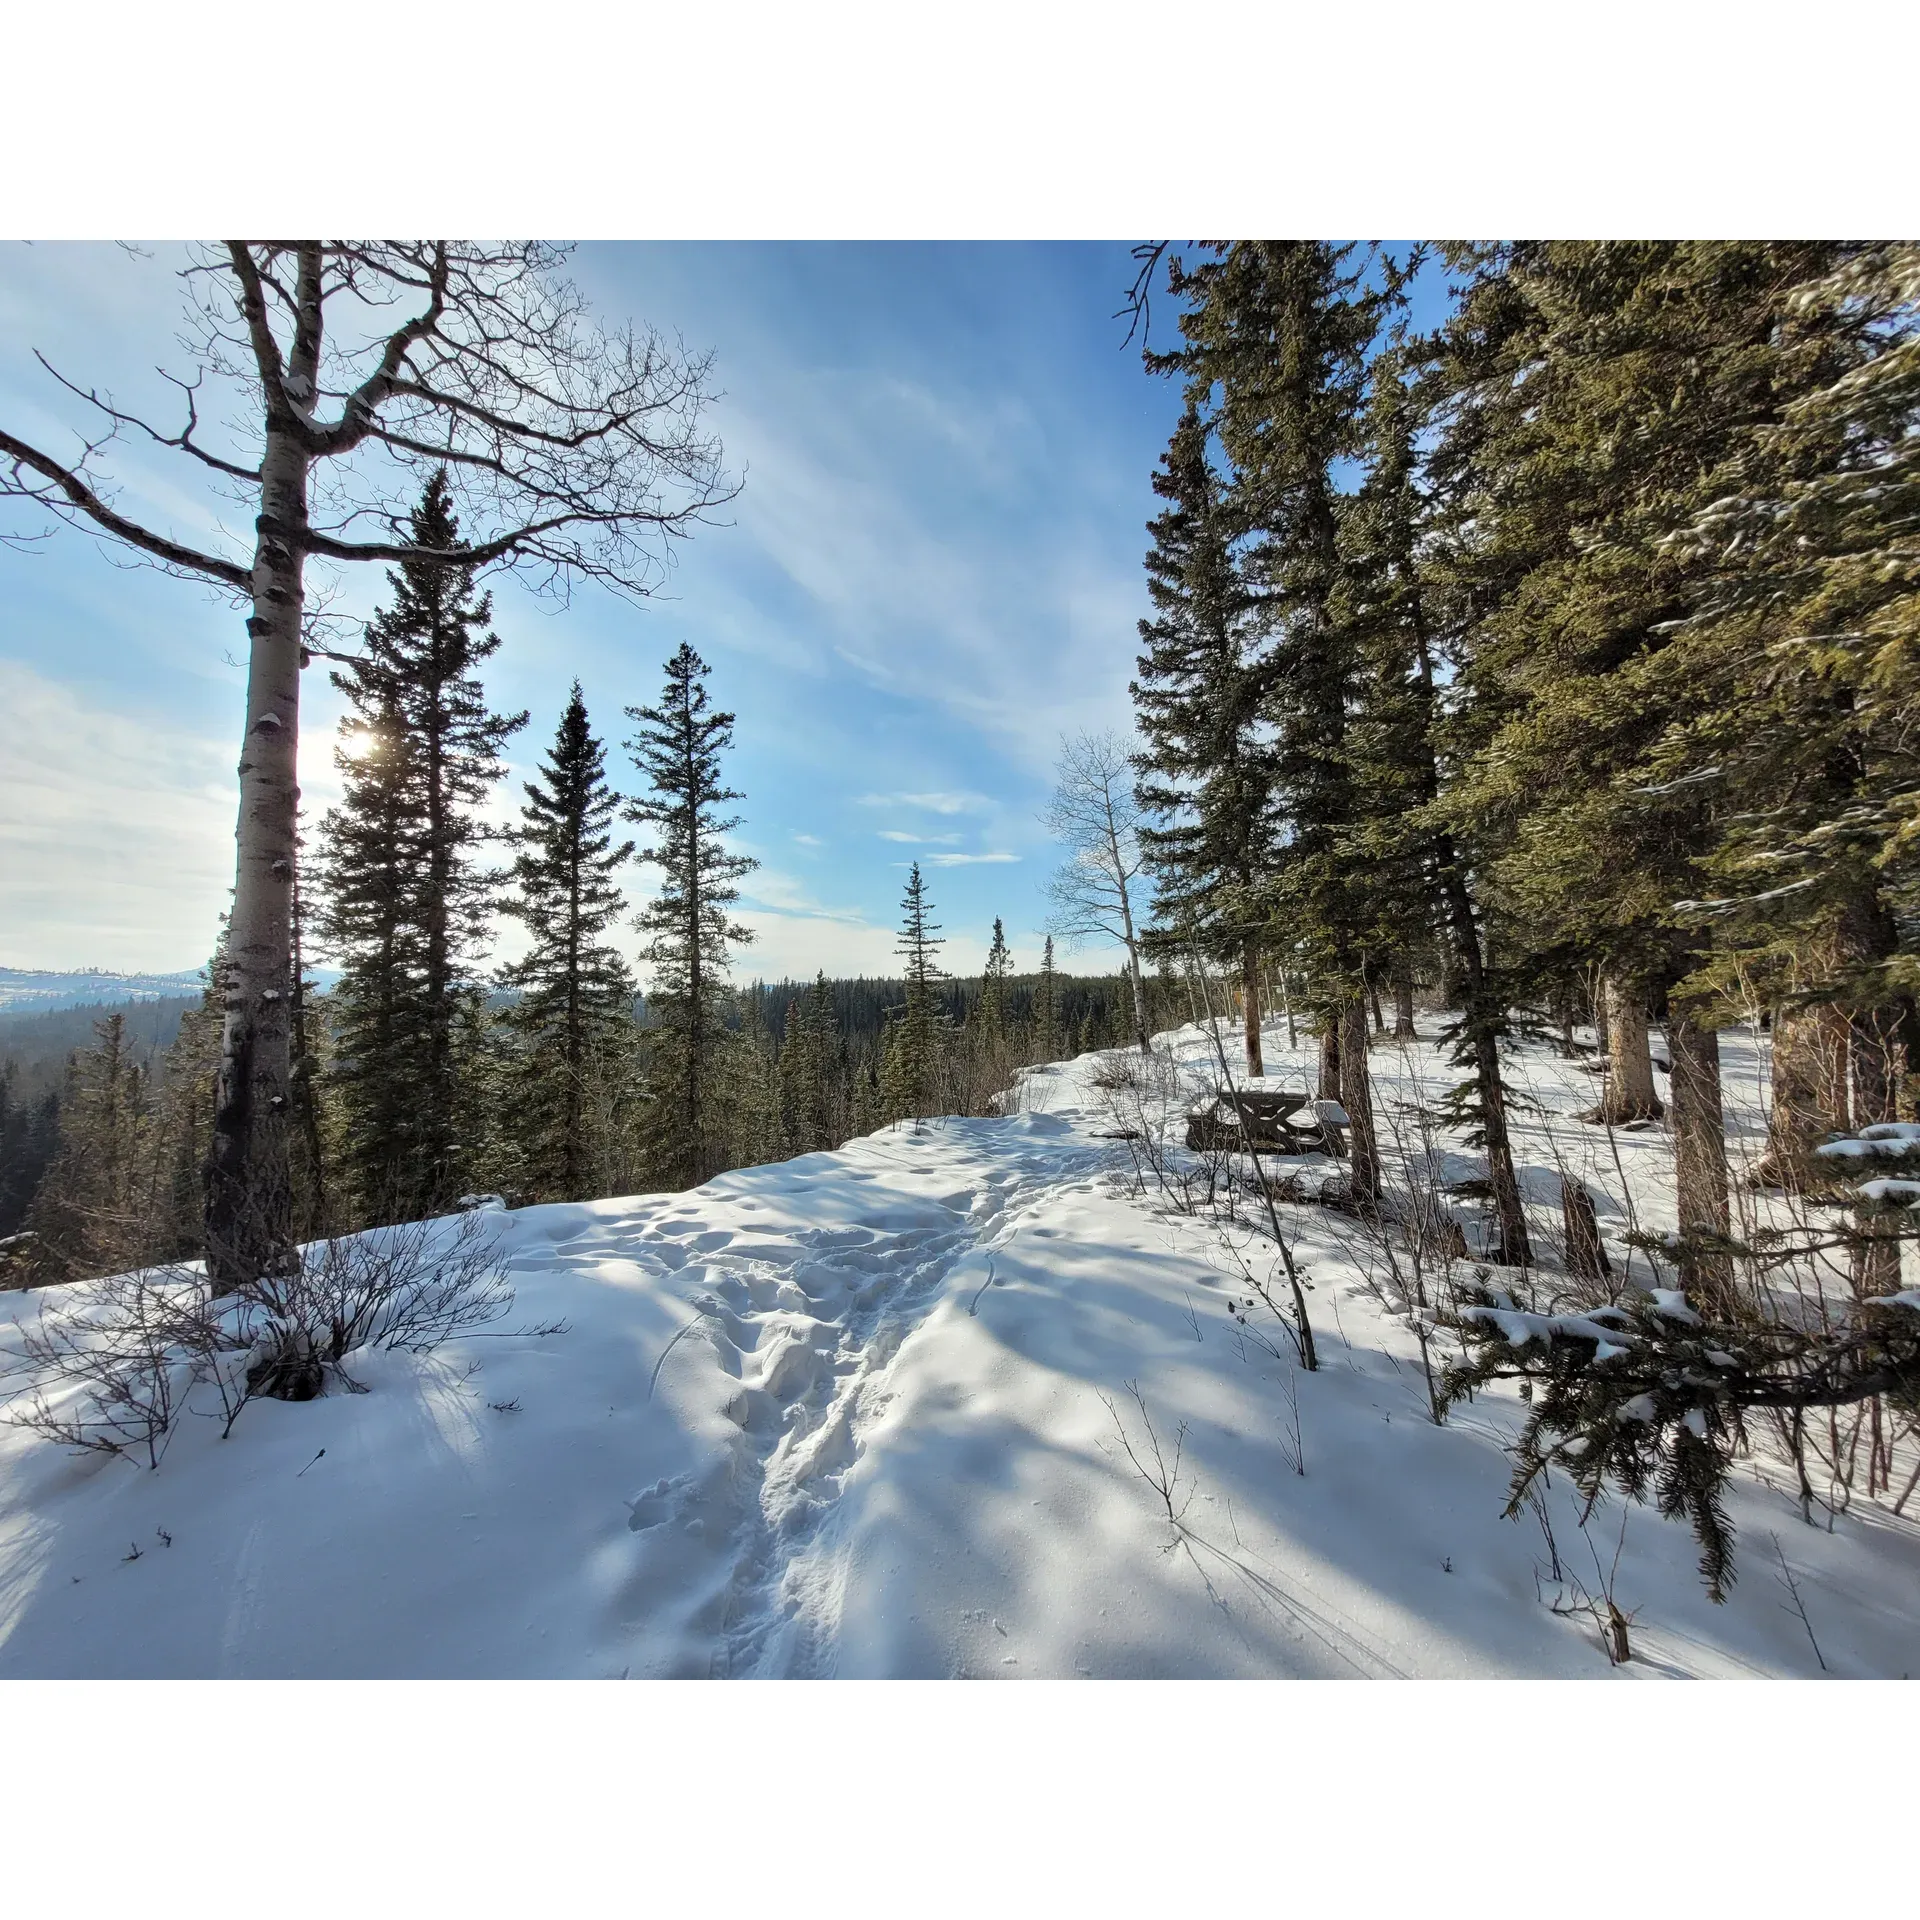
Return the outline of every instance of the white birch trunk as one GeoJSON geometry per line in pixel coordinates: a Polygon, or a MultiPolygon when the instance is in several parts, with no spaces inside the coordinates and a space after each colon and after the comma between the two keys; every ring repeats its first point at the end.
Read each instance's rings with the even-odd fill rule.
{"type": "Polygon", "coordinates": [[[235,881],[222,990],[224,1020],[205,1193],[209,1273],[215,1295],[228,1294],[284,1261],[292,1250],[291,1203],[286,1131],[290,1113],[290,993],[305,529],[307,525],[307,455],[289,436],[270,433],[262,466],[262,497],[253,570],[247,703],[240,761],[235,881]]]}

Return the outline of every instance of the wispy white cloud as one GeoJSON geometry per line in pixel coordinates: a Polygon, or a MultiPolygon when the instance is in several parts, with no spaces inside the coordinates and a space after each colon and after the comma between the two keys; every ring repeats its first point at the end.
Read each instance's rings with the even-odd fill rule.
{"type": "Polygon", "coordinates": [[[1057,457],[1024,403],[992,405],[990,383],[937,397],[873,369],[849,377],[816,368],[787,368],[779,386],[732,405],[734,435],[756,449],[750,486],[739,510],[741,533],[810,602],[826,656],[883,694],[935,707],[988,736],[1036,775],[1050,768],[1060,731],[1113,724],[1126,714],[1125,674],[1144,603],[1130,513],[1128,549],[1117,552],[1108,517],[1117,502],[1051,522],[1044,542],[983,501],[1025,500],[1030,490],[1059,494],[1057,457]],[[918,666],[937,647],[941,672],[930,677],[918,666]],[[956,515],[973,538],[954,538],[956,515]]]}
{"type": "Polygon", "coordinates": [[[957,834],[919,834],[893,829],[878,831],[877,837],[890,842],[905,844],[956,845],[962,837],[957,834]]]}
{"type": "Polygon", "coordinates": [[[865,915],[855,908],[831,906],[818,901],[800,880],[775,868],[762,867],[741,881],[742,898],[750,905],[768,913],[799,916],[853,926],[866,925],[865,915]]]}
{"type": "Polygon", "coordinates": [[[812,849],[819,849],[825,847],[827,843],[822,839],[811,834],[800,832],[793,832],[790,837],[798,845],[812,849]]]}
{"type": "Polygon", "coordinates": [[[950,867],[972,865],[1018,863],[1022,856],[1006,851],[991,851],[975,853],[937,853],[929,856],[929,864],[940,867],[950,867]]]}
{"type": "Polygon", "coordinates": [[[858,796],[858,804],[869,807],[912,808],[949,816],[963,813],[989,810],[994,803],[985,795],[962,792],[927,792],[919,793],[898,792],[894,793],[869,793],[858,796]]]}
{"type": "Polygon", "coordinates": [[[234,746],[97,706],[17,662],[0,662],[0,930],[0,959],[8,964],[49,967],[116,966],[193,965],[211,951],[233,876],[234,746]]]}

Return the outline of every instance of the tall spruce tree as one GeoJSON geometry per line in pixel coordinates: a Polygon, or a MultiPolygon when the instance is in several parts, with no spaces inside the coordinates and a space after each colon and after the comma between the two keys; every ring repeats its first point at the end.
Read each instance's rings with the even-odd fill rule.
{"type": "MultiPolygon", "coordinates": [[[[1179,322],[1184,345],[1156,363],[1184,377],[1190,404],[1203,407],[1218,394],[1214,423],[1229,469],[1237,520],[1251,536],[1245,559],[1265,640],[1254,676],[1262,717],[1273,727],[1272,786],[1283,831],[1270,837],[1262,905],[1306,960],[1313,999],[1340,1033],[1341,1095],[1352,1122],[1354,1189],[1368,1200],[1380,1191],[1366,1057],[1365,996],[1371,957],[1366,948],[1372,876],[1360,848],[1365,807],[1354,767],[1348,722],[1362,691],[1362,652],[1342,546],[1338,465],[1363,454],[1367,353],[1393,288],[1367,284],[1368,259],[1325,242],[1220,243],[1192,268],[1175,258],[1169,285],[1184,302],[1179,322]]],[[[1258,969],[1243,984],[1249,1027],[1257,1020],[1258,969]]]]}
{"type": "Polygon", "coordinates": [[[967,1019],[963,1038],[972,1071],[969,1100],[993,1111],[1010,1081],[1013,1066],[1012,1019],[1009,990],[1012,961],[1000,916],[995,917],[977,1000],[967,1019]]]}
{"type": "MultiPolygon", "coordinates": [[[[1676,547],[1689,573],[1689,615],[1645,665],[1651,701],[1671,717],[1635,789],[1712,793],[1712,840],[1700,859],[1709,897],[1676,908],[1711,933],[1703,961],[1672,997],[1685,1004],[1708,994],[1740,1010],[1763,998],[1774,1010],[1773,1110],[1764,1179],[1803,1185],[1819,1133],[1920,1117],[1920,857],[1920,758],[1911,717],[1920,706],[1919,585],[1910,540],[1920,488],[1920,245],[1769,245],[1762,295],[1773,323],[1748,354],[1767,383],[1763,417],[1733,443],[1702,491],[1709,499],[1676,547]]],[[[1861,1296],[1898,1292],[1901,1260],[1889,1223],[1869,1206],[1857,1215],[1852,1284],[1861,1296]]],[[[1679,1115],[1684,1049],[1675,1049],[1675,1108],[1679,1115]]]]}
{"type": "Polygon", "coordinates": [[[1920,1067],[1914,1000],[1920,979],[1920,754],[1911,720],[1920,699],[1920,583],[1910,540],[1920,488],[1920,243],[1773,247],[1765,349],[1780,403],[1710,478],[1707,503],[1677,544],[1699,575],[1692,608],[1653,668],[1674,723],[1650,764],[1656,779],[1710,782],[1725,795],[1722,833],[1705,864],[1715,898],[1698,911],[1714,928],[1718,981],[1760,981],[1779,1014],[1837,1036],[1848,1065],[1838,1099],[1816,1096],[1817,1131],[1912,1117],[1920,1083],[1900,1084],[1920,1067]]]}
{"type": "MultiPolygon", "coordinates": [[[[341,754],[347,795],[323,825],[322,865],[328,885],[327,930],[346,974],[334,1050],[360,1207],[407,1218],[444,1209],[463,1188],[459,1060],[481,993],[474,971],[500,875],[481,866],[476,854],[490,836],[479,817],[492,785],[504,775],[503,744],[528,718],[489,713],[475,669],[496,651],[489,596],[475,593],[473,566],[412,559],[388,574],[392,600],[368,625],[364,652],[333,678],[353,708],[341,754]]],[[[458,551],[458,531],[444,472],[433,474],[411,516],[411,544],[425,552],[458,551]]]]}
{"type": "Polygon", "coordinates": [[[711,710],[704,682],[710,669],[684,642],[665,667],[666,680],[659,706],[626,709],[638,730],[627,747],[649,783],[650,795],[629,805],[627,819],[655,828],[660,838],[638,856],[661,869],[661,890],[640,913],[638,925],[649,938],[641,956],[649,966],[647,1051],[648,1081],[647,1149],[655,1178],[667,1186],[696,1186],[720,1170],[727,1148],[721,1077],[727,1030],[729,948],[751,940],[751,930],[727,917],[739,895],[735,882],[758,865],[752,858],[727,851],[722,837],[741,822],[723,809],[743,796],[723,784],[719,756],[731,745],[735,715],[711,710]]]}
{"type": "Polygon", "coordinates": [[[796,1150],[788,1136],[777,1051],[765,1019],[761,998],[753,994],[742,1001],[738,1028],[730,1033],[722,1056],[728,1138],[728,1162],[733,1167],[757,1166],[785,1160],[796,1150]]]}
{"type": "MultiPolygon", "coordinates": [[[[221,1048],[225,931],[203,976],[205,982],[199,1004],[184,1011],[177,1033],[163,1055],[152,1121],[160,1140],[167,1224],[161,1232],[168,1256],[199,1252],[204,1248],[204,1179],[214,1121],[216,1084],[221,1048]]],[[[308,1226],[314,1218],[307,1158],[303,1151],[289,1158],[294,1189],[296,1226],[308,1226]]],[[[310,1075],[297,1073],[292,1080],[296,1102],[312,1092],[310,1075]]]]}
{"type": "Polygon", "coordinates": [[[60,1103],[60,1142],[27,1211],[26,1229],[34,1236],[27,1271],[36,1284],[120,1272],[174,1254],[172,1213],[167,1203],[165,1142],[154,1122],[154,1101],[149,1072],[137,1056],[122,1013],[113,1013],[95,1023],[95,1043],[71,1057],[60,1103]]]}
{"type": "Polygon", "coordinates": [[[1162,952],[1198,946],[1211,957],[1238,962],[1246,999],[1245,1047],[1249,1073],[1263,1071],[1257,998],[1262,909],[1256,885],[1273,841],[1271,752],[1261,726],[1255,607],[1237,548],[1243,531],[1207,456],[1208,431],[1197,406],[1189,403],[1176,427],[1152,487],[1169,504],[1148,526],[1153,542],[1145,563],[1154,616],[1139,623],[1143,651],[1130,687],[1143,744],[1136,761],[1138,800],[1152,821],[1139,835],[1155,878],[1156,921],[1146,943],[1162,952]]]}
{"type": "Polygon", "coordinates": [[[1056,970],[1053,938],[1049,934],[1044,941],[1042,962],[1034,993],[1033,1029],[1035,1057],[1042,1064],[1060,1058],[1064,1045],[1058,976],[1056,970]]]}
{"type": "MultiPolygon", "coordinates": [[[[291,1225],[302,1241],[320,1237],[331,1222],[328,1176],[330,1163],[323,1120],[323,1077],[326,1045],[324,1016],[315,1009],[316,985],[309,967],[310,907],[303,871],[305,836],[296,817],[295,864],[290,903],[289,1080],[295,1135],[288,1155],[293,1204],[291,1225]]],[[[213,1073],[218,1074],[219,1025],[209,1026],[213,1073]]],[[[203,1003],[203,1015],[215,1013],[211,991],[203,1003]]],[[[220,979],[218,954],[208,982],[220,979]]]]}
{"type": "Polygon", "coordinates": [[[1527,1264],[1532,1243],[1512,1152],[1500,1045],[1510,1032],[1506,982],[1492,975],[1469,881],[1470,853],[1442,796],[1435,601],[1433,503],[1424,486],[1416,443],[1424,415],[1406,374],[1412,352],[1399,336],[1371,367],[1366,476],[1346,515],[1348,578],[1364,688],[1354,719],[1350,757],[1362,795],[1361,839],[1370,872],[1371,942],[1390,953],[1398,1038],[1412,1038],[1412,973],[1438,926],[1444,942],[1445,968],[1457,982],[1460,1016],[1452,1031],[1455,1064],[1472,1075],[1450,1097],[1451,1111],[1486,1154],[1498,1236],[1493,1252],[1504,1263],[1527,1264]]]}
{"type": "Polygon", "coordinates": [[[415,1116],[410,1096],[418,1032],[408,1015],[420,978],[415,846],[417,787],[415,745],[401,713],[396,689],[364,668],[354,679],[354,711],[342,723],[335,759],[343,784],[343,801],[322,820],[319,872],[325,889],[321,924],[342,976],[327,1001],[332,1029],[331,1090],[341,1119],[342,1162],[359,1220],[386,1206],[405,1213],[418,1190],[415,1116]]]}
{"type": "Polygon", "coordinates": [[[1370,984],[1385,974],[1398,992],[1417,970],[1433,967],[1442,895],[1464,887],[1450,849],[1439,848],[1431,819],[1422,813],[1439,796],[1434,659],[1422,558],[1429,512],[1420,481],[1417,441],[1421,417],[1406,375],[1404,342],[1399,336],[1371,363],[1366,418],[1366,473],[1358,492],[1342,500],[1345,610],[1355,634],[1359,693],[1349,720],[1348,759],[1360,802],[1355,846],[1368,874],[1359,939],[1374,964],[1370,984]]]}
{"type": "Polygon", "coordinates": [[[905,1002],[888,1035],[882,1086],[882,1102],[887,1120],[927,1118],[935,1092],[942,1019],[933,987],[943,976],[935,958],[942,942],[938,925],[933,922],[918,861],[914,861],[902,902],[903,921],[897,948],[905,963],[905,1002]]]}
{"type": "MultiPolygon", "coordinates": [[[[0,1243],[10,1241],[22,1231],[31,1200],[59,1148],[59,1089],[48,1087],[35,1099],[22,1088],[15,1061],[0,1061],[0,1243]]],[[[26,1242],[9,1249],[0,1244],[0,1286],[10,1285],[6,1275],[16,1266],[25,1271],[26,1242]]]]}
{"type": "Polygon", "coordinates": [[[791,1003],[778,1060],[781,1108],[786,1139],[795,1155],[830,1150],[840,1142],[840,1069],[837,1028],[831,990],[822,971],[805,996],[791,1003]]]}
{"type": "Polygon", "coordinates": [[[1007,985],[1012,967],[1012,957],[1005,936],[1001,916],[995,916],[988,954],[984,967],[977,1018],[990,1046],[999,1047],[1005,1044],[1009,1015],[1007,985]]]}
{"type": "Polygon", "coordinates": [[[1723,1288],[1729,1215],[1717,1028],[1735,1010],[1713,990],[1711,932],[1681,904],[1702,897],[1730,814],[1720,765],[1689,765],[1679,735],[1714,709],[1710,686],[1673,646],[1706,586],[1707,554],[1687,536],[1803,394],[1847,370],[1835,329],[1792,325],[1782,302],[1795,283],[1831,265],[1834,249],[1813,243],[1536,243],[1482,250],[1449,342],[1455,403],[1438,459],[1454,473],[1473,613],[1465,638],[1462,719],[1472,741],[1454,803],[1495,851],[1487,881],[1539,983],[1583,960],[1607,972],[1612,1050],[1621,1059],[1646,1007],[1666,1010],[1681,1223],[1702,1249],[1690,1277],[1723,1288]]]}
{"type": "Polygon", "coordinates": [[[525,926],[532,944],[500,977],[521,995],[504,1020],[518,1042],[512,1124],[527,1194],[544,1201],[590,1198],[606,1156],[600,1134],[617,1115],[599,1089],[627,1078],[633,1053],[635,983],[618,950],[603,938],[624,909],[617,875],[634,853],[632,841],[614,842],[612,825],[623,804],[605,780],[605,748],[591,730],[580,682],[576,680],[544,763],[525,787],[512,876],[516,891],[501,907],[525,926]]]}

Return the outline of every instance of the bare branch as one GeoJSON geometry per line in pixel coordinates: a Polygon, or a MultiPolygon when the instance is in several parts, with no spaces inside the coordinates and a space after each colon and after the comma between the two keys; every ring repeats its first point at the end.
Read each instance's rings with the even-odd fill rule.
{"type": "Polygon", "coordinates": [[[0,481],[0,497],[32,498],[65,515],[65,506],[44,489],[25,482],[21,470],[39,474],[63,495],[65,503],[115,537],[169,565],[211,578],[240,592],[248,591],[252,580],[248,570],[153,532],[114,510],[76,471],[0,429],[0,455],[12,464],[11,478],[0,481]]]}
{"type": "Polygon", "coordinates": [[[200,381],[187,382],[156,368],[161,378],[180,388],[186,399],[189,419],[178,435],[164,435],[139,416],[123,411],[100,397],[96,389],[83,389],[65,377],[36,349],[33,356],[56,382],[119,425],[131,426],[145,433],[154,443],[187,452],[213,469],[235,479],[257,483],[261,477],[258,467],[243,468],[220,458],[192,443],[192,433],[199,423],[194,398],[200,381]]]}
{"type": "Polygon", "coordinates": [[[269,415],[282,414],[286,411],[284,368],[279,349],[268,318],[260,269],[256,268],[250,249],[241,242],[228,242],[227,251],[232,270],[241,285],[240,303],[259,377],[264,388],[269,415]]]}

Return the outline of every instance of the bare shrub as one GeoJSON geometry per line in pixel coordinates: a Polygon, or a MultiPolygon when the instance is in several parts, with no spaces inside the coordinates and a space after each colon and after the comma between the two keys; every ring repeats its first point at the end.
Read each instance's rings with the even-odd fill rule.
{"type": "Polygon", "coordinates": [[[1137,1379],[1122,1383],[1135,1404],[1145,1436],[1137,1446],[1113,1398],[1105,1393],[1099,1395],[1113,1422],[1121,1446],[1133,1470],[1155,1493],[1178,1540],[1195,1488],[1190,1479],[1183,1492],[1182,1462],[1188,1429],[1183,1420],[1176,1431],[1171,1461],[1165,1454],[1137,1379]]]}
{"type": "Polygon", "coordinates": [[[510,1311],[514,1294],[494,1251],[494,1233],[483,1210],[446,1219],[408,1222],[326,1241],[304,1250],[289,1273],[264,1277],[247,1289],[243,1325],[253,1335],[247,1378],[251,1393],[302,1401],[323,1393],[329,1373],[357,1391],[343,1364],[354,1352],[376,1350],[430,1351],[448,1340],[490,1324],[510,1311]]]}
{"type": "Polygon", "coordinates": [[[1142,1073],[1142,1064],[1149,1065],[1153,1057],[1149,1054],[1145,1063],[1137,1063],[1135,1058],[1123,1052],[1109,1051],[1096,1055],[1096,1063],[1089,1075],[1092,1086],[1103,1091],[1135,1090],[1147,1084],[1142,1073]]]}
{"type": "MultiPolygon", "coordinates": [[[[0,1352],[0,1373],[11,1383],[3,1417],[10,1422],[76,1449],[118,1455],[141,1453],[154,1469],[197,1388],[208,1386],[217,1399],[225,1437],[248,1402],[260,1396],[304,1401],[319,1396],[331,1381],[361,1392],[345,1365],[353,1354],[386,1349],[422,1353],[491,1325],[509,1311],[514,1300],[484,1211],[448,1219],[407,1223],[318,1243],[295,1254],[285,1270],[214,1300],[203,1272],[188,1266],[143,1269],[62,1290],[61,1300],[18,1329],[16,1345],[0,1352]]],[[[562,1322],[519,1330],[536,1338],[563,1330],[562,1322]]]]}
{"type": "Polygon", "coordinates": [[[1583,1615],[1592,1620],[1609,1664],[1617,1667],[1633,1660],[1629,1631],[1639,1609],[1623,1610],[1616,1600],[1615,1585],[1626,1532],[1627,1510],[1623,1508],[1620,1534],[1611,1563],[1602,1564],[1588,1522],[1594,1516],[1591,1502],[1580,1526],[1595,1567],[1595,1590],[1589,1591],[1577,1576],[1566,1575],[1561,1594],[1551,1604],[1551,1611],[1563,1617],[1583,1615]]]}
{"type": "Polygon", "coordinates": [[[185,1400],[204,1371],[216,1337],[201,1284],[190,1271],[179,1268],[140,1269],[63,1293],[60,1301],[17,1329],[17,1345],[4,1351],[5,1374],[16,1380],[4,1415],[9,1422],[76,1449],[117,1455],[143,1452],[149,1468],[157,1468],[185,1400]]]}
{"type": "Polygon", "coordinates": [[[1106,1056],[1093,1081],[1102,1092],[1107,1137],[1125,1147],[1131,1192],[1144,1195],[1150,1188],[1169,1209],[1189,1217],[1212,1212],[1231,1194],[1235,1177],[1231,1154],[1222,1146],[1193,1151],[1182,1146],[1188,1100],[1177,1062],[1162,1048],[1143,1056],[1120,1054],[1106,1056]]]}

